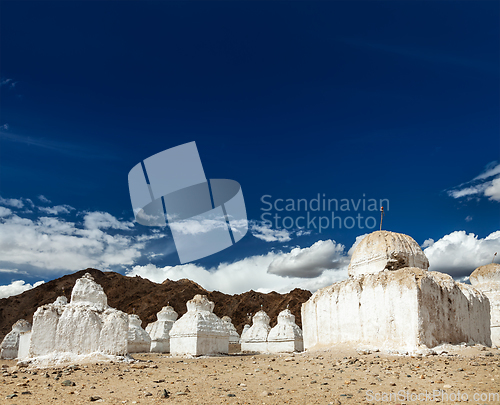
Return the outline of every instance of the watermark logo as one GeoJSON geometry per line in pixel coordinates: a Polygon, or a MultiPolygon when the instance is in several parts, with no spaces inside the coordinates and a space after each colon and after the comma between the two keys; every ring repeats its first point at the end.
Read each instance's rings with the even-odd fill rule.
{"type": "Polygon", "coordinates": [[[206,257],[229,247],[244,237],[248,230],[247,214],[241,188],[238,182],[226,179],[206,179],[202,164],[195,142],[190,142],[158,153],[135,165],[128,175],[130,197],[136,221],[145,226],[169,226],[171,230],[181,264],[206,257]]]}
{"type": "Polygon", "coordinates": [[[437,390],[420,392],[403,390],[396,392],[375,392],[369,389],[366,393],[366,401],[385,402],[421,402],[452,402],[456,403],[463,402],[468,402],[471,398],[474,402],[478,401],[497,403],[500,401],[500,393],[475,392],[470,395],[466,392],[456,391],[447,391],[439,389],[435,389],[437,390]]]}
{"type": "Polygon", "coordinates": [[[294,199],[275,198],[271,195],[263,195],[260,200],[263,204],[261,218],[265,225],[279,229],[289,229],[293,228],[315,230],[320,233],[324,230],[333,229],[352,229],[356,227],[362,230],[373,230],[377,225],[378,217],[380,221],[380,226],[385,211],[389,211],[389,199],[382,199],[366,198],[365,194],[359,199],[347,199],[327,198],[325,194],[318,193],[316,197],[308,199],[304,198],[294,199]]]}

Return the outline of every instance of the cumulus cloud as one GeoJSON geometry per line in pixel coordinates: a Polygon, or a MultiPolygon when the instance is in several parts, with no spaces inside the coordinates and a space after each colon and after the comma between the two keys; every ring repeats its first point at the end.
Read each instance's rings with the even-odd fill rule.
{"type": "Polygon", "coordinates": [[[12,214],[12,211],[9,209],[5,207],[0,206],[0,217],[6,217],[12,214]]]}
{"type": "Polygon", "coordinates": [[[256,222],[252,222],[250,228],[252,235],[258,238],[267,242],[286,242],[291,240],[290,233],[287,229],[273,229],[269,226],[263,223],[256,222]]]}
{"type": "Polygon", "coordinates": [[[463,198],[474,198],[487,197],[493,201],[500,201],[500,163],[495,161],[487,165],[484,171],[473,179],[462,184],[447,191],[448,195],[456,199],[463,198]]]}
{"type": "Polygon", "coordinates": [[[216,218],[214,219],[204,219],[200,220],[194,219],[187,219],[169,223],[170,228],[175,231],[187,235],[192,235],[211,232],[216,229],[227,229],[227,224],[224,218],[216,218]]]}
{"type": "Polygon", "coordinates": [[[364,235],[357,236],[355,241],[351,248],[349,249],[348,254],[349,256],[353,256],[352,255],[355,249],[359,244],[368,234],[362,234],[364,235]]]}
{"type": "Polygon", "coordinates": [[[51,203],[51,201],[43,195],[39,195],[38,198],[42,203],[46,203],[47,204],[51,203]]]}
{"type": "Polygon", "coordinates": [[[17,280],[12,282],[8,285],[0,285],[0,298],[7,298],[11,296],[17,295],[36,287],[44,283],[44,281],[38,281],[32,285],[27,283],[23,280],[17,280]]]}
{"type": "Polygon", "coordinates": [[[64,214],[69,214],[72,210],[76,209],[68,205],[56,205],[58,206],[48,207],[38,207],[39,210],[47,214],[57,215],[64,214]]]}
{"type": "Polygon", "coordinates": [[[16,208],[23,208],[24,204],[23,201],[19,199],[15,199],[3,198],[0,195],[0,204],[16,208]]]}
{"type": "Polygon", "coordinates": [[[345,257],[344,246],[336,243],[330,240],[319,240],[310,247],[302,248],[297,247],[293,249],[288,253],[280,255],[273,260],[268,267],[268,273],[287,277],[314,278],[320,276],[325,270],[332,269],[337,269],[348,264],[345,257]]]}
{"type": "Polygon", "coordinates": [[[264,221],[260,221],[252,220],[249,224],[249,228],[252,235],[257,238],[263,240],[267,242],[287,242],[291,240],[294,236],[297,237],[309,235],[313,232],[311,230],[299,229],[273,229],[269,223],[264,221]]]}
{"type": "Polygon", "coordinates": [[[196,282],[208,290],[215,290],[230,294],[236,294],[251,290],[267,293],[273,291],[284,293],[288,292],[295,288],[307,289],[313,292],[317,290],[347,278],[348,255],[343,245],[330,240],[316,242],[310,247],[293,249],[289,252],[270,252],[264,255],[251,256],[232,263],[222,263],[217,266],[208,268],[191,263],[182,265],[159,267],[153,264],[142,266],[137,265],[125,273],[129,276],[141,276],[155,282],[160,283],[167,279],[176,280],[187,278],[196,282]]]}
{"type": "Polygon", "coordinates": [[[500,201],[500,177],[493,180],[489,183],[487,188],[484,191],[484,195],[490,199],[491,200],[500,201]]]}
{"type": "Polygon", "coordinates": [[[467,276],[476,268],[491,262],[495,252],[500,251],[500,231],[494,232],[482,239],[472,233],[468,234],[464,231],[456,231],[447,235],[435,242],[428,244],[424,251],[429,260],[430,265],[429,270],[447,273],[457,278],[467,276]]]}
{"type": "Polygon", "coordinates": [[[426,239],[423,243],[421,247],[422,248],[424,249],[431,246],[435,243],[434,239],[430,238],[428,239],[426,239]]]}
{"type": "Polygon", "coordinates": [[[295,288],[301,288],[313,291],[344,279],[347,277],[347,268],[324,271],[321,276],[310,279],[295,277],[286,278],[267,272],[269,266],[281,253],[271,252],[265,255],[256,255],[231,263],[222,263],[217,266],[208,269],[192,263],[183,265],[159,267],[151,263],[145,266],[135,266],[125,274],[131,276],[138,275],[155,282],[160,283],[167,279],[176,281],[183,278],[187,278],[194,281],[210,291],[215,290],[230,294],[237,294],[252,290],[266,293],[272,291],[283,293],[288,292],[295,288]]]}
{"type": "Polygon", "coordinates": [[[133,222],[121,221],[112,215],[106,212],[90,212],[85,215],[84,220],[84,224],[85,228],[93,230],[102,229],[114,229],[127,230],[133,228],[133,222]]]}
{"type": "MultiPolygon", "coordinates": [[[[141,256],[141,252],[144,247],[144,243],[138,242],[130,235],[110,234],[94,226],[97,222],[91,222],[91,227],[83,227],[74,222],[52,217],[41,217],[33,220],[13,214],[9,216],[0,218],[0,261],[5,267],[36,268],[43,272],[64,271],[75,271],[87,267],[95,267],[105,270],[118,266],[130,265],[135,264],[135,260],[141,256]]],[[[109,221],[108,226],[120,229],[125,229],[129,226],[127,222],[122,224],[113,216],[103,216],[109,221]]]]}

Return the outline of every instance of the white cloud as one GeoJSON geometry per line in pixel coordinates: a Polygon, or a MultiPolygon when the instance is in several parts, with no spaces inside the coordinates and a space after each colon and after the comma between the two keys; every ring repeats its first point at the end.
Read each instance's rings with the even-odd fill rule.
{"type": "Polygon", "coordinates": [[[351,248],[349,249],[348,254],[349,256],[353,256],[352,255],[354,251],[354,250],[358,245],[368,234],[362,234],[364,235],[357,236],[355,241],[351,248]]]}
{"type": "Polygon", "coordinates": [[[7,86],[10,88],[14,88],[17,83],[11,78],[0,79],[0,87],[7,86]]]}
{"type": "Polygon", "coordinates": [[[175,231],[187,235],[192,235],[211,232],[212,230],[220,228],[227,229],[227,224],[224,218],[216,218],[214,219],[202,219],[204,220],[188,219],[169,223],[170,228],[175,231]]]}
{"type": "Polygon", "coordinates": [[[423,249],[424,249],[431,246],[435,243],[434,239],[430,238],[428,239],[426,239],[423,243],[421,247],[423,249]]]}
{"type": "Polygon", "coordinates": [[[448,193],[450,196],[456,199],[463,197],[483,194],[486,189],[488,188],[488,184],[479,184],[477,185],[460,189],[449,190],[448,193]]]}
{"type": "Polygon", "coordinates": [[[167,235],[164,233],[160,233],[159,231],[155,230],[153,230],[153,233],[149,234],[144,234],[136,236],[135,240],[138,242],[143,242],[153,240],[161,239],[166,237],[167,235]]]}
{"type": "Polygon", "coordinates": [[[0,273],[8,273],[23,274],[27,275],[28,273],[25,271],[21,271],[17,269],[4,269],[0,268],[0,273]]]}
{"type": "Polygon", "coordinates": [[[344,245],[337,244],[330,240],[319,240],[310,247],[302,248],[297,247],[293,249],[289,253],[278,255],[270,264],[268,268],[268,273],[286,277],[315,278],[319,276],[326,270],[339,268],[348,264],[345,259],[344,245]]]}
{"type": "Polygon", "coordinates": [[[295,288],[299,288],[315,290],[341,280],[347,277],[347,269],[331,270],[325,271],[320,277],[305,280],[297,277],[284,278],[278,275],[268,273],[267,268],[280,254],[271,252],[265,255],[252,256],[233,263],[222,263],[216,267],[207,269],[192,263],[183,265],[160,267],[150,264],[143,266],[135,266],[125,274],[131,276],[139,275],[152,281],[160,283],[166,279],[175,280],[187,278],[196,282],[208,290],[215,290],[230,294],[237,294],[252,290],[266,293],[271,291],[288,292],[295,288]]]}
{"type": "Polygon", "coordinates": [[[50,202],[51,204],[51,201],[43,195],[39,195],[38,198],[41,202],[49,204],[50,202]]]}
{"type": "Polygon", "coordinates": [[[474,178],[474,180],[486,179],[487,178],[500,174],[500,164],[495,161],[488,164],[483,172],[479,175],[474,178]]]}
{"type": "Polygon", "coordinates": [[[484,195],[488,197],[489,197],[490,200],[499,201],[500,201],[500,177],[493,180],[489,183],[487,188],[484,191],[484,195]]]}
{"type": "Polygon", "coordinates": [[[288,292],[295,288],[307,289],[313,292],[317,290],[347,278],[347,269],[348,259],[343,246],[332,241],[328,240],[317,242],[309,248],[295,248],[290,253],[276,252],[270,252],[264,255],[251,256],[232,263],[222,263],[215,267],[207,268],[191,263],[182,265],[159,267],[153,264],[142,266],[135,266],[125,274],[129,276],[138,275],[155,282],[160,283],[167,279],[176,280],[187,278],[196,282],[208,290],[215,290],[230,294],[237,294],[252,290],[266,293],[272,291],[283,293],[288,292]],[[275,267],[280,265],[286,277],[267,271],[273,262],[275,267]],[[317,272],[314,277],[308,278],[311,272],[317,272]]]}
{"type": "MultiPolygon", "coordinates": [[[[133,265],[140,256],[145,243],[136,242],[132,236],[124,235],[111,235],[97,228],[82,228],[75,223],[58,218],[50,217],[42,217],[35,220],[23,218],[15,214],[6,218],[0,218],[0,261],[9,267],[29,268],[34,266],[44,272],[63,271],[73,271],[88,267],[94,267],[106,270],[113,266],[133,265]]],[[[127,229],[128,223],[120,225],[110,221],[118,229],[127,229]]]]}
{"type": "Polygon", "coordinates": [[[127,230],[133,228],[133,222],[121,221],[117,219],[117,218],[110,214],[105,212],[90,212],[85,215],[84,220],[84,224],[85,228],[93,230],[96,229],[114,229],[127,230]]]}
{"type": "Polygon", "coordinates": [[[492,162],[488,164],[483,172],[472,180],[462,184],[447,191],[448,195],[456,199],[466,197],[470,198],[474,197],[478,198],[484,196],[494,201],[500,201],[500,164],[497,162],[492,162]],[[498,176],[496,178],[490,179],[495,176],[498,176]]]}
{"type": "Polygon", "coordinates": [[[62,214],[69,214],[72,210],[76,209],[68,205],[56,205],[58,206],[48,207],[38,207],[39,210],[47,214],[57,215],[62,214]]]}
{"type": "Polygon", "coordinates": [[[1,204],[17,208],[23,208],[24,204],[22,200],[18,199],[8,199],[2,198],[0,195],[0,204],[1,204]]]}
{"type": "Polygon", "coordinates": [[[466,222],[468,222],[472,221],[473,217],[469,215],[469,217],[468,215],[465,219],[466,222]]]}
{"type": "Polygon", "coordinates": [[[0,298],[7,298],[11,296],[17,295],[36,287],[44,283],[44,281],[38,281],[32,285],[27,283],[23,280],[17,280],[12,282],[8,285],[0,285],[0,298]]]}
{"type": "MultiPolygon", "coordinates": [[[[258,238],[267,242],[286,242],[291,240],[290,233],[287,229],[273,229],[269,226],[263,223],[252,222],[250,228],[252,235],[258,238]]],[[[300,235],[305,234],[304,232],[300,235]]]]}
{"type": "Polygon", "coordinates": [[[482,240],[472,233],[468,234],[464,231],[456,231],[447,235],[430,245],[424,251],[429,260],[430,265],[429,270],[443,272],[447,273],[455,277],[459,277],[468,276],[475,268],[492,262],[494,252],[500,251],[500,231],[493,232],[482,240]]]}
{"type": "Polygon", "coordinates": [[[9,209],[5,207],[0,206],[0,217],[4,217],[8,216],[12,214],[12,211],[9,209]]]}

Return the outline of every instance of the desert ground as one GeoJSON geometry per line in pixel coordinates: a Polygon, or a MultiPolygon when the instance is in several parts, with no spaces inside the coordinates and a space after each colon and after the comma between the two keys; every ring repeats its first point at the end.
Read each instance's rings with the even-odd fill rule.
{"type": "Polygon", "coordinates": [[[447,347],[440,355],[416,356],[403,356],[360,351],[347,347],[291,354],[233,354],[222,356],[191,358],[175,358],[165,354],[147,353],[133,354],[135,361],[128,363],[121,362],[74,364],[41,369],[18,367],[15,360],[1,360],[0,395],[3,404],[78,404],[90,402],[103,402],[111,404],[343,404],[367,404],[388,403],[397,404],[442,403],[500,404],[500,350],[477,345],[469,347],[447,347]]]}

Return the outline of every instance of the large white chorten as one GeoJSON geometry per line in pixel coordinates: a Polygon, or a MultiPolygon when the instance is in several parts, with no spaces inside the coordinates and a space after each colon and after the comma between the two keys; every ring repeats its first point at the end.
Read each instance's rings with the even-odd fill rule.
{"type": "Polygon", "coordinates": [[[346,343],[361,344],[385,350],[395,350],[401,352],[412,352],[425,347],[431,348],[443,343],[459,344],[463,342],[478,343],[490,346],[489,302],[485,295],[471,286],[456,282],[447,274],[427,271],[428,262],[422,250],[410,236],[386,231],[377,231],[366,236],[354,250],[349,267],[349,278],[317,291],[302,306],[302,324],[305,349],[346,343]]]}
{"type": "Polygon", "coordinates": [[[29,358],[51,355],[56,356],[62,353],[81,355],[96,353],[111,355],[123,355],[127,353],[128,315],[107,305],[107,298],[101,286],[95,282],[92,276],[88,273],[81,278],[77,280],[73,289],[70,303],[65,305],[65,299],[58,299],[54,304],[48,304],[38,308],[34,315],[29,351],[29,358]]]}

